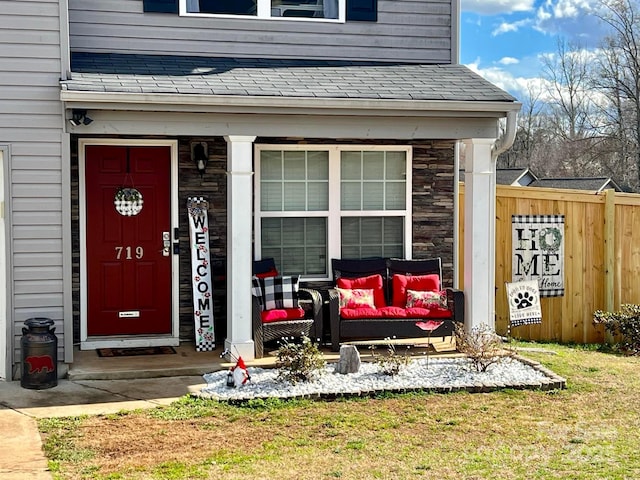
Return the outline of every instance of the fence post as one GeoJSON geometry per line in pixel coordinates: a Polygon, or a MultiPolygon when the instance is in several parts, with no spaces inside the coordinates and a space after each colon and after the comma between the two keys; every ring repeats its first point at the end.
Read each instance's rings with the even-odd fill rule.
{"type": "MultiPolygon", "coordinates": [[[[604,251],[605,281],[604,283],[605,289],[604,295],[606,311],[612,312],[615,308],[615,192],[612,188],[605,191],[605,208],[604,217],[605,223],[604,242],[605,240],[604,251]]],[[[609,332],[605,332],[605,340],[609,343],[613,343],[613,338],[609,332]]]]}

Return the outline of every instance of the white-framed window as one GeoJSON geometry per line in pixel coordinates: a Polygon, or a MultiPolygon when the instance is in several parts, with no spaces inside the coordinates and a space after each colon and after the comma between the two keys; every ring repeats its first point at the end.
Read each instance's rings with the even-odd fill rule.
{"type": "Polygon", "coordinates": [[[179,7],[180,15],[207,16],[244,16],[248,17],[296,20],[326,21],[345,22],[346,0],[180,0],[179,7]]]}
{"type": "Polygon", "coordinates": [[[330,263],[331,258],[396,257],[411,258],[411,146],[331,145],[255,145],[255,204],[254,208],[255,246],[259,258],[274,257],[282,274],[302,274],[305,279],[324,280],[331,278],[330,263]]]}

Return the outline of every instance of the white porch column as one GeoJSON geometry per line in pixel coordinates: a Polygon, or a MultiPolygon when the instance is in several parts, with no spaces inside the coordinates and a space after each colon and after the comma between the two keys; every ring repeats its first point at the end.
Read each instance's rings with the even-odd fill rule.
{"type": "Polygon", "coordinates": [[[469,331],[484,324],[495,332],[495,177],[496,165],[492,158],[493,139],[470,139],[465,141],[466,150],[465,157],[464,239],[464,283],[465,305],[465,329],[469,331]]]}
{"type": "Polygon", "coordinates": [[[224,346],[235,356],[241,356],[247,361],[255,358],[252,330],[251,281],[252,273],[252,186],[253,173],[252,162],[254,136],[231,136],[224,136],[227,143],[227,281],[227,336],[224,346]]]}

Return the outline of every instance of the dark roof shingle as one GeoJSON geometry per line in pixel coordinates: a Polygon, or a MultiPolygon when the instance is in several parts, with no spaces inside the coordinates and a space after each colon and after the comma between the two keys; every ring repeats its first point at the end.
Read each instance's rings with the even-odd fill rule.
{"type": "Polygon", "coordinates": [[[311,60],[228,58],[123,54],[73,53],[70,79],[62,81],[63,89],[70,91],[230,95],[360,99],[423,100],[513,102],[516,99],[461,64],[448,65],[311,60]]]}
{"type": "Polygon", "coordinates": [[[623,191],[610,177],[572,177],[567,178],[546,178],[538,179],[529,186],[535,187],[554,188],[572,189],[592,191],[600,191],[604,188],[612,188],[617,191],[623,191]]]}

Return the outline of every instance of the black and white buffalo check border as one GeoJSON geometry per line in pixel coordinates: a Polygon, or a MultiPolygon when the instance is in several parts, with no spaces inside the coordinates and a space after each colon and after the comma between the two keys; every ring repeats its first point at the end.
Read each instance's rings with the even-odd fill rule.
{"type": "MultiPolygon", "coordinates": [[[[562,262],[564,263],[564,233],[565,215],[512,215],[512,228],[516,225],[528,225],[545,224],[549,225],[556,224],[563,230],[562,242],[560,252],[562,262]]],[[[565,288],[545,288],[541,285],[539,293],[541,297],[549,297],[564,296],[565,288]]],[[[562,275],[564,275],[564,266],[562,266],[562,275]]]]}

